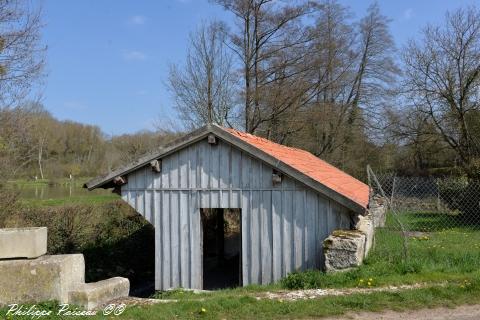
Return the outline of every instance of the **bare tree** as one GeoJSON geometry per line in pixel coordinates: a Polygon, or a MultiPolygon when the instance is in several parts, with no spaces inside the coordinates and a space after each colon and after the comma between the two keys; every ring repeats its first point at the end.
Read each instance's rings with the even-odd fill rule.
{"type": "Polygon", "coordinates": [[[279,77],[286,79],[290,74],[281,74],[279,69],[288,70],[284,67],[292,62],[290,60],[279,63],[278,57],[287,58],[293,58],[283,53],[287,48],[291,48],[304,42],[303,30],[297,28],[296,33],[290,32],[292,26],[300,20],[308,11],[310,5],[304,1],[292,1],[288,2],[268,0],[217,0],[215,1],[235,16],[236,29],[231,32],[229,46],[236,54],[241,64],[243,83],[244,125],[247,132],[254,132],[267,118],[271,118],[273,110],[277,113],[280,109],[285,112],[289,107],[278,108],[268,111],[267,104],[262,99],[268,91],[268,84],[279,77]]]}
{"type": "Polygon", "coordinates": [[[311,60],[311,69],[316,71],[312,74],[310,81],[314,82],[315,98],[305,112],[305,116],[315,121],[306,122],[311,128],[310,132],[315,138],[310,142],[314,144],[308,148],[318,155],[329,154],[342,147],[355,135],[363,135],[368,120],[379,112],[378,106],[388,98],[389,90],[393,84],[399,71],[394,59],[395,46],[388,29],[389,19],[381,14],[377,2],[370,6],[365,17],[360,20],[358,24],[352,23],[348,9],[334,1],[323,1],[319,5],[316,16],[316,24],[312,31],[314,35],[311,45],[311,51],[314,56],[311,60]]]}
{"type": "Polygon", "coordinates": [[[2,108],[20,104],[25,97],[30,94],[32,88],[42,76],[42,71],[44,63],[44,53],[46,48],[40,43],[41,19],[41,13],[39,8],[32,7],[32,2],[25,0],[0,0],[0,108],[2,108]]]}
{"type": "Polygon", "coordinates": [[[429,26],[423,30],[423,38],[419,41],[410,41],[403,52],[403,60],[406,68],[404,86],[408,100],[413,106],[413,111],[427,116],[443,139],[458,156],[460,164],[469,175],[479,174],[472,164],[480,155],[480,145],[473,134],[474,130],[480,126],[480,117],[478,117],[480,110],[480,10],[475,7],[464,8],[446,14],[445,25],[441,26],[429,26]]]}
{"type": "Polygon", "coordinates": [[[190,127],[197,127],[207,123],[216,123],[222,125],[229,125],[232,118],[235,104],[233,91],[235,83],[235,79],[232,70],[232,56],[225,46],[225,33],[222,23],[214,22],[207,25],[203,25],[195,32],[190,35],[190,48],[183,68],[177,65],[171,65],[168,82],[168,86],[175,99],[176,107],[185,123],[190,127]]]}

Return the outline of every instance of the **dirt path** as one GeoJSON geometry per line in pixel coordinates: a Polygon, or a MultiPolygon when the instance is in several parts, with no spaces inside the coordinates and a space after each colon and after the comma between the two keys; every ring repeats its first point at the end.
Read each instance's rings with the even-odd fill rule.
{"type": "Polygon", "coordinates": [[[420,320],[476,320],[480,319],[480,305],[467,305],[454,308],[443,308],[424,309],[402,312],[398,312],[389,310],[381,312],[376,312],[348,313],[338,317],[328,318],[320,318],[323,320],[337,320],[341,319],[364,320],[420,320]]]}

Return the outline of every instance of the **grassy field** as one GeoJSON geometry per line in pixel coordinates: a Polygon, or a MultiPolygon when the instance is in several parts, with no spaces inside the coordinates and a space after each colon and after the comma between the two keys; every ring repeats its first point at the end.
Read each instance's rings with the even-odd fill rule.
{"type": "Polygon", "coordinates": [[[84,183],[91,179],[86,177],[71,180],[67,179],[47,180],[13,180],[6,183],[7,187],[19,193],[19,199],[22,204],[26,206],[43,207],[52,207],[70,205],[99,205],[110,202],[114,200],[119,199],[118,195],[111,193],[111,190],[105,190],[101,189],[90,191],[83,188],[84,183]]]}
{"type": "Polygon", "coordinates": [[[88,177],[79,177],[71,180],[67,178],[51,179],[36,179],[38,180],[30,179],[23,179],[7,180],[7,184],[25,187],[28,186],[54,185],[64,185],[73,184],[77,187],[81,187],[92,178],[88,177]]]}
{"type": "Polygon", "coordinates": [[[70,205],[80,205],[84,204],[93,205],[98,205],[110,202],[120,198],[115,194],[97,194],[93,193],[89,195],[82,195],[67,197],[56,198],[38,199],[20,199],[21,203],[28,206],[41,207],[52,207],[70,205]]]}

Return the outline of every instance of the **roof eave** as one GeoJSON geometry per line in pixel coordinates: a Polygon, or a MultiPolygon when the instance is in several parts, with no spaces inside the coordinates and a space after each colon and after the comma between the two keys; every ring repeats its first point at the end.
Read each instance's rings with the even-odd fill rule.
{"type": "Polygon", "coordinates": [[[84,188],[86,188],[90,191],[97,188],[108,188],[113,187],[111,183],[115,177],[127,174],[144,166],[154,160],[158,159],[174,152],[177,150],[202,139],[212,132],[211,125],[200,128],[180,138],[175,140],[156,151],[145,155],[139,159],[131,163],[121,167],[105,175],[93,179],[84,184],[84,188]]]}

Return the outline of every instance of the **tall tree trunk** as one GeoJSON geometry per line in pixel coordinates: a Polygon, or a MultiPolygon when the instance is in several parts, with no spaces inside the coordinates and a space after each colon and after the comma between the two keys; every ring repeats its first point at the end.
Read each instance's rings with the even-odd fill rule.
{"type": "Polygon", "coordinates": [[[208,117],[208,124],[214,123],[213,122],[213,110],[212,91],[212,69],[210,65],[208,68],[208,74],[207,79],[208,77],[207,84],[207,99],[208,117]]]}
{"type": "Polygon", "coordinates": [[[250,132],[250,72],[250,54],[251,56],[250,49],[250,16],[248,13],[244,21],[245,25],[244,40],[244,53],[245,75],[244,73],[245,79],[245,128],[246,132],[250,132]]]}
{"type": "Polygon", "coordinates": [[[255,3],[254,10],[254,36],[253,34],[255,44],[254,53],[254,82],[255,80],[254,89],[254,113],[252,117],[252,122],[249,132],[252,133],[255,131],[255,118],[259,110],[259,79],[258,70],[259,52],[260,48],[259,37],[258,33],[259,23],[258,19],[260,8],[260,4],[255,3]]]}

